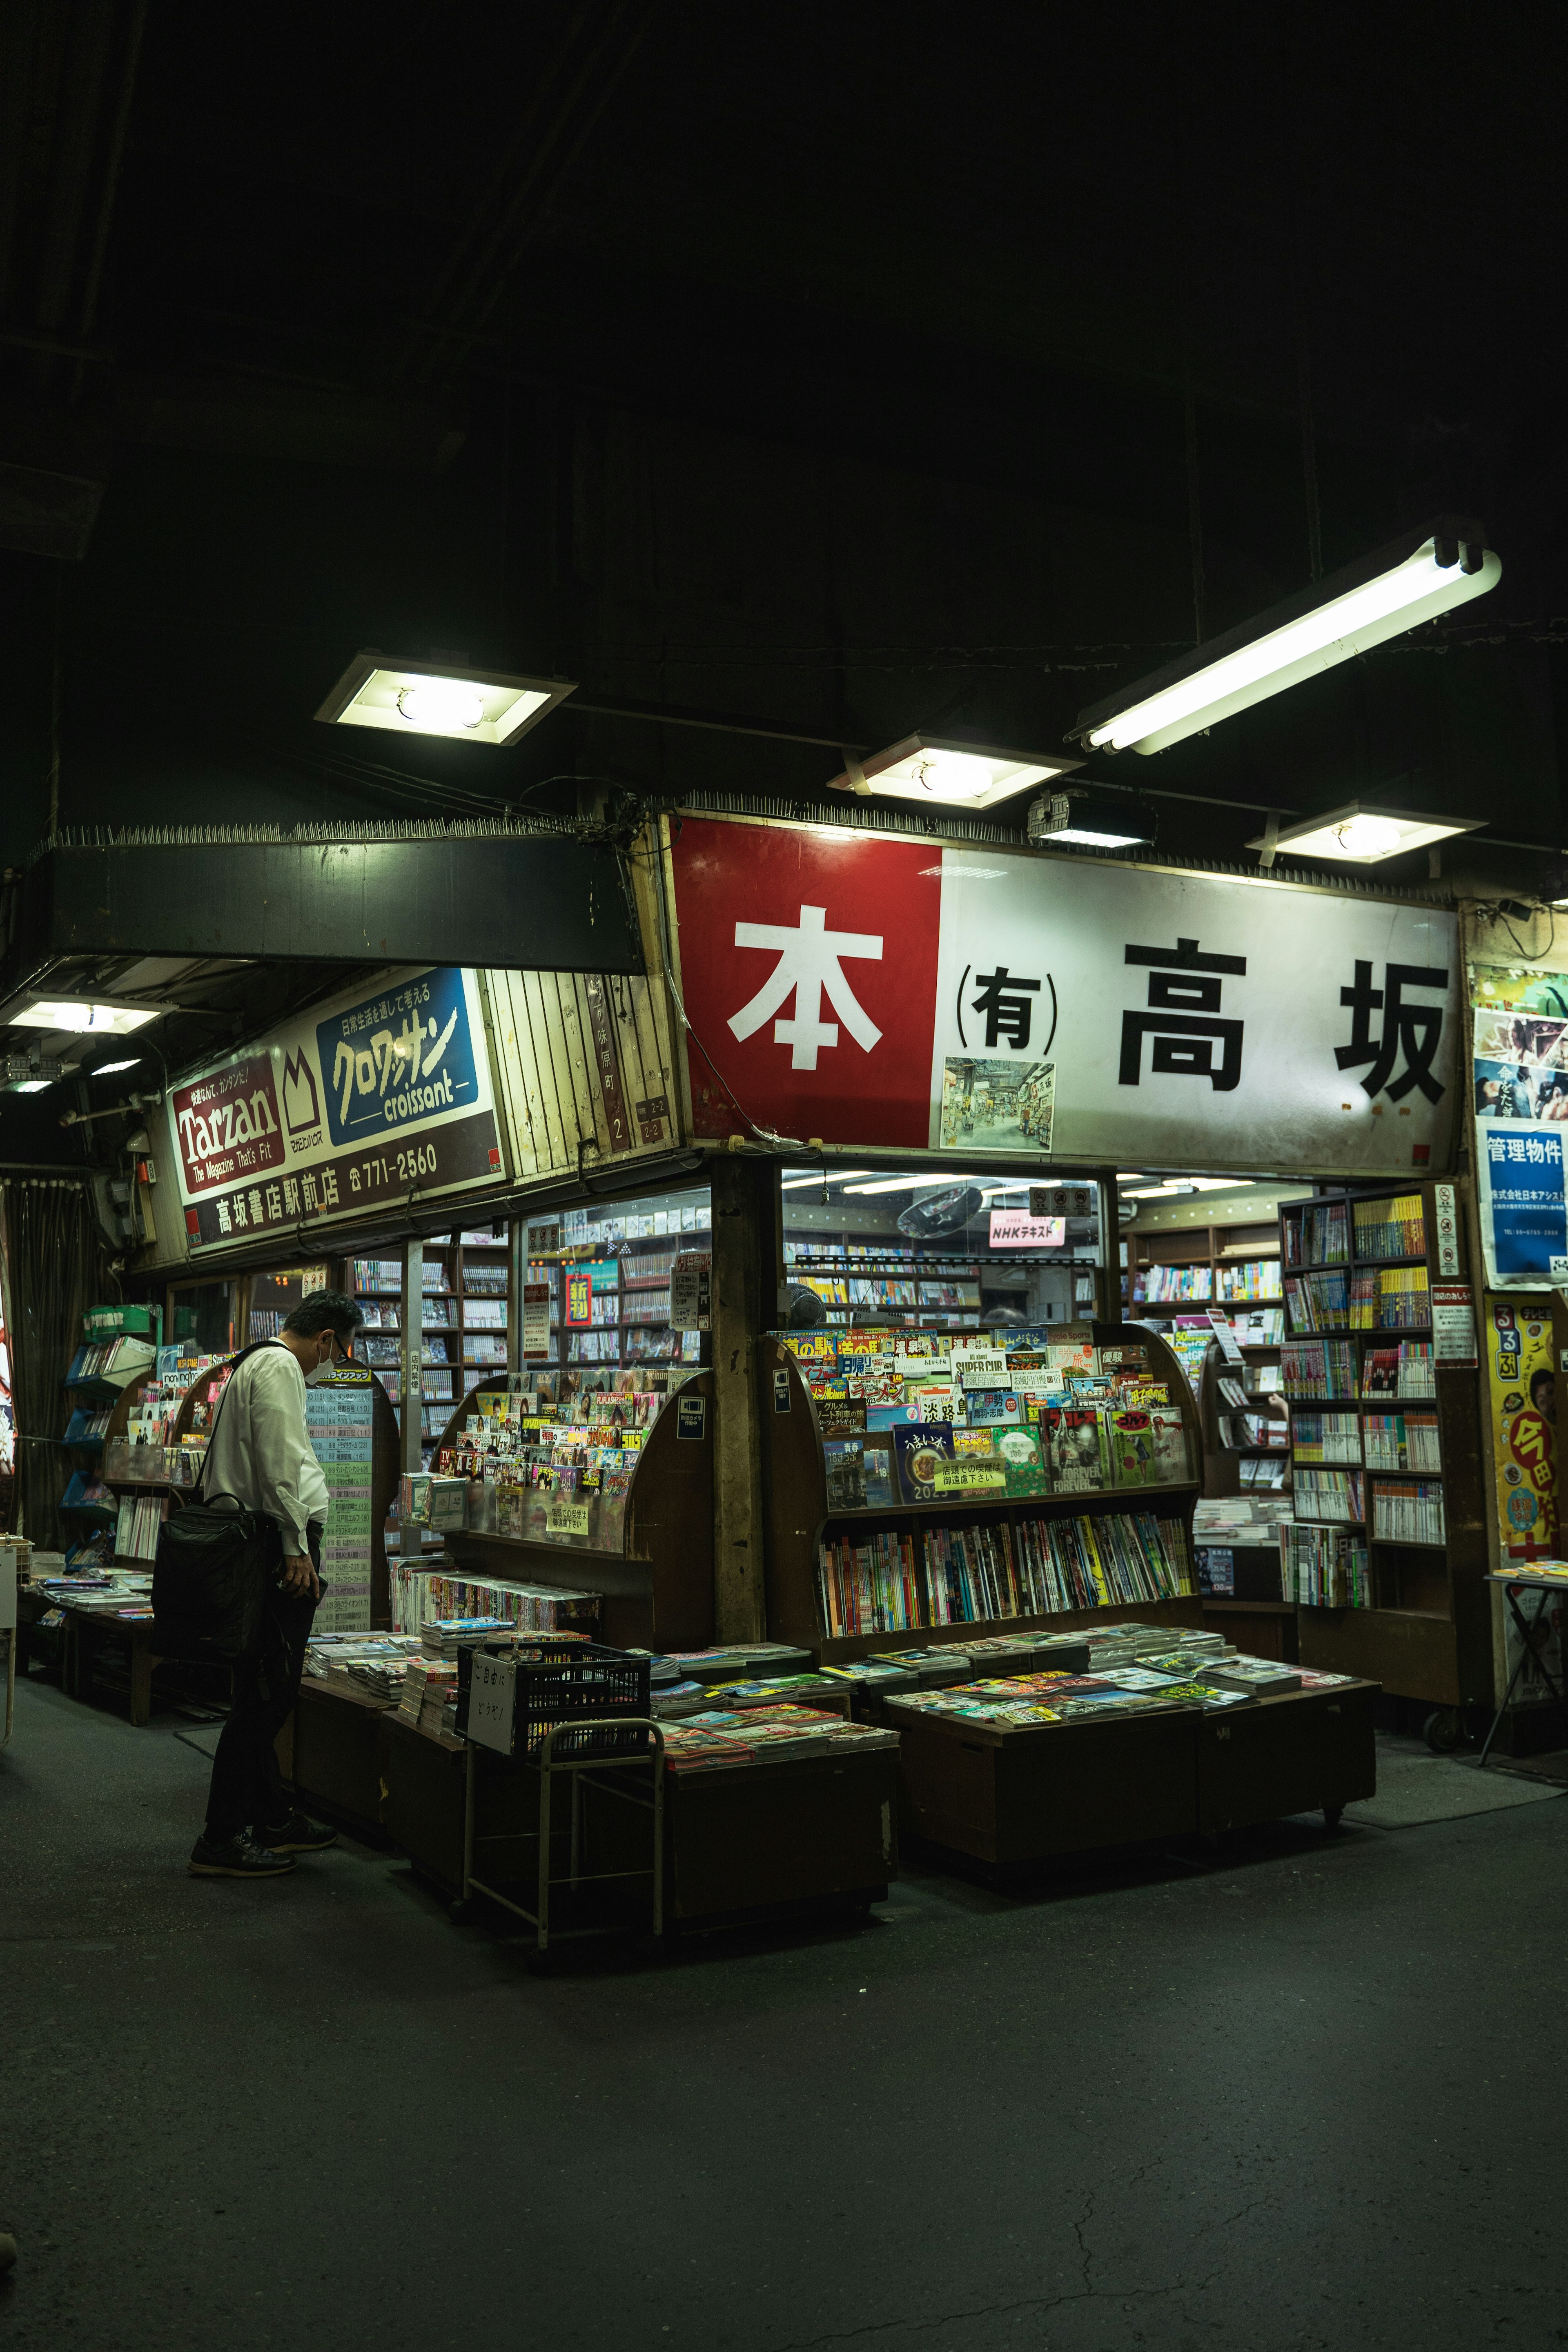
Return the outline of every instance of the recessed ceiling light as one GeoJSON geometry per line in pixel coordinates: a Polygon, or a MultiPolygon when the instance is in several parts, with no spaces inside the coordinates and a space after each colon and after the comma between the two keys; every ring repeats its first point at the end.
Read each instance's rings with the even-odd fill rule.
{"type": "Polygon", "coordinates": [[[18,1008],[0,1010],[0,1022],[53,1032],[129,1035],[158,1016],[160,1009],[76,999],[50,1000],[28,998],[18,1008]]]}
{"type": "MultiPolygon", "coordinates": [[[[1276,854],[1306,858],[1325,858],[1369,865],[1481,827],[1488,822],[1373,807],[1354,801],[1321,817],[1307,819],[1278,833],[1273,845],[1276,854]]],[[[1264,850],[1269,845],[1266,835],[1247,843],[1249,847],[1264,850]]]]}
{"type": "Polygon", "coordinates": [[[828,789],[903,798],[925,804],[976,808],[992,805],[1034,784],[1075,771],[1082,762],[1073,758],[1001,748],[970,736],[941,737],[917,732],[884,750],[852,762],[843,773],[830,780],[828,789]]]}
{"type": "Polygon", "coordinates": [[[506,745],[517,740],[576,689],[576,681],[532,678],[363,652],[354,658],[314,716],[322,722],[372,727],[491,745],[506,745]]]}

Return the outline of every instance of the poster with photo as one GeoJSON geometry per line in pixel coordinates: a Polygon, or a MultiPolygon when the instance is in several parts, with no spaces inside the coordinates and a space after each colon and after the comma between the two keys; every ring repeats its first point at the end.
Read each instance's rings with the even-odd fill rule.
{"type": "Polygon", "coordinates": [[[1552,1316],[1531,1298],[1491,1295],[1486,1301],[1484,1329],[1501,1559],[1522,1564],[1538,1558],[1557,1556],[1560,1542],[1555,1468],[1556,1405],[1552,1316]]]}
{"type": "Polygon", "coordinates": [[[1568,1137],[1568,975],[1521,968],[1475,966],[1469,971],[1473,1027],[1472,1107],[1475,1118],[1479,1205],[1488,1281],[1497,1287],[1550,1288],[1568,1282],[1568,1190],[1565,1186],[1564,1139],[1568,1137]]]}

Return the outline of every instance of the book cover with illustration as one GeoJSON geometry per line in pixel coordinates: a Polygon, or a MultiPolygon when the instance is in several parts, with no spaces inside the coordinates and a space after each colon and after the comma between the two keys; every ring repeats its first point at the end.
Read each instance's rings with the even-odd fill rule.
{"type": "Polygon", "coordinates": [[[1114,1485],[1123,1487],[1140,1486],[1151,1483],[1155,1477],[1153,1436],[1151,1413],[1143,1409],[1123,1407],[1110,1410],[1107,1415],[1109,1442],[1114,1485]]]}
{"type": "Polygon", "coordinates": [[[1104,1490],[1109,1484],[1109,1459],[1103,1416],[1091,1407],[1049,1408],[1040,1416],[1047,1447],[1051,1489],[1058,1494],[1104,1490]]]}
{"type": "Polygon", "coordinates": [[[930,1503],[936,1499],[934,1480],[938,1465],[953,1460],[952,1432],[947,1423],[925,1423],[900,1428],[892,1433],[902,1500],[911,1503],[930,1503]]]}

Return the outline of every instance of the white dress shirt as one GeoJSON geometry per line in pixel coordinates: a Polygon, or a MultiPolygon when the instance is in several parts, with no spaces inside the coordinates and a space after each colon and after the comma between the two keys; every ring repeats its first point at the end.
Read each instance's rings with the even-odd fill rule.
{"type": "Polygon", "coordinates": [[[267,1514],[281,1524],[285,1553],[296,1557],[307,1554],[306,1523],[313,1518],[325,1527],[330,1499],[326,1480],[310,1442],[306,1417],[306,1383],[298,1358],[282,1342],[274,1340],[246,1360],[230,1377],[219,1404],[201,1482],[207,1500],[231,1495],[246,1507],[267,1514]]]}

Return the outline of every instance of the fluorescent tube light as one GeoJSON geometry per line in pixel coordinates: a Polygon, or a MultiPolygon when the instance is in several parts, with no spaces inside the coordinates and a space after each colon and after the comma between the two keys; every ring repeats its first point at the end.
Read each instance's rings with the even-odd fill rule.
{"type": "Polygon", "coordinates": [[[20,1094],[30,1094],[46,1089],[53,1081],[46,1079],[29,1079],[31,1080],[11,1082],[6,1090],[20,1094]]]}
{"type": "Polygon", "coordinates": [[[160,1008],[79,1000],[31,1000],[16,1009],[5,1009],[0,1018],[10,1024],[61,1033],[89,1033],[129,1035],[159,1015],[160,1008]]]}
{"type": "Polygon", "coordinates": [[[1082,713],[1072,736],[1090,750],[1157,751],[1358,654],[1365,652],[1491,589],[1501,577],[1500,561],[1486,546],[1479,524],[1442,517],[1436,524],[1382,549],[1082,713]]]}
{"type": "Polygon", "coordinates": [[[318,720],[495,745],[514,743],[574,690],[577,682],[525,677],[432,662],[386,657],[369,650],[355,656],[315,715],[318,720]]]}
{"type": "MultiPolygon", "coordinates": [[[[1305,858],[1324,858],[1370,865],[1483,826],[1487,822],[1373,807],[1355,801],[1325,815],[1304,820],[1278,833],[1273,845],[1275,853],[1305,858]]],[[[1267,849],[1268,836],[1260,836],[1247,845],[1254,849],[1267,849]]]]}
{"type": "Polygon", "coordinates": [[[140,1057],[133,1057],[127,1059],[100,1065],[87,1075],[95,1076],[113,1075],[122,1073],[139,1066],[140,1057]]]}
{"type": "Polygon", "coordinates": [[[870,1175],[870,1171],[817,1171],[805,1173],[792,1173],[781,1179],[781,1190],[791,1190],[820,1185],[825,1181],[830,1185],[844,1182],[855,1177],[870,1175]]]}
{"type": "Polygon", "coordinates": [[[919,731],[847,768],[830,782],[827,789],[903,798],[921,803],[977,808],[992,805],[1034,784],[1076,770],[1082,762],[1073,758],[996,747],[975,736],[938,737],[919,731]]]}
{"type": "Polygon", "coordinates": [[[976,1178],[961,1174],[938,1173],[928,1175],[922,1173],[879,1180],[872,1182],[846,1185],[846,1192],[864,1196],[904,1190],[934,1189],[979,1181],[976,1178]]]}

